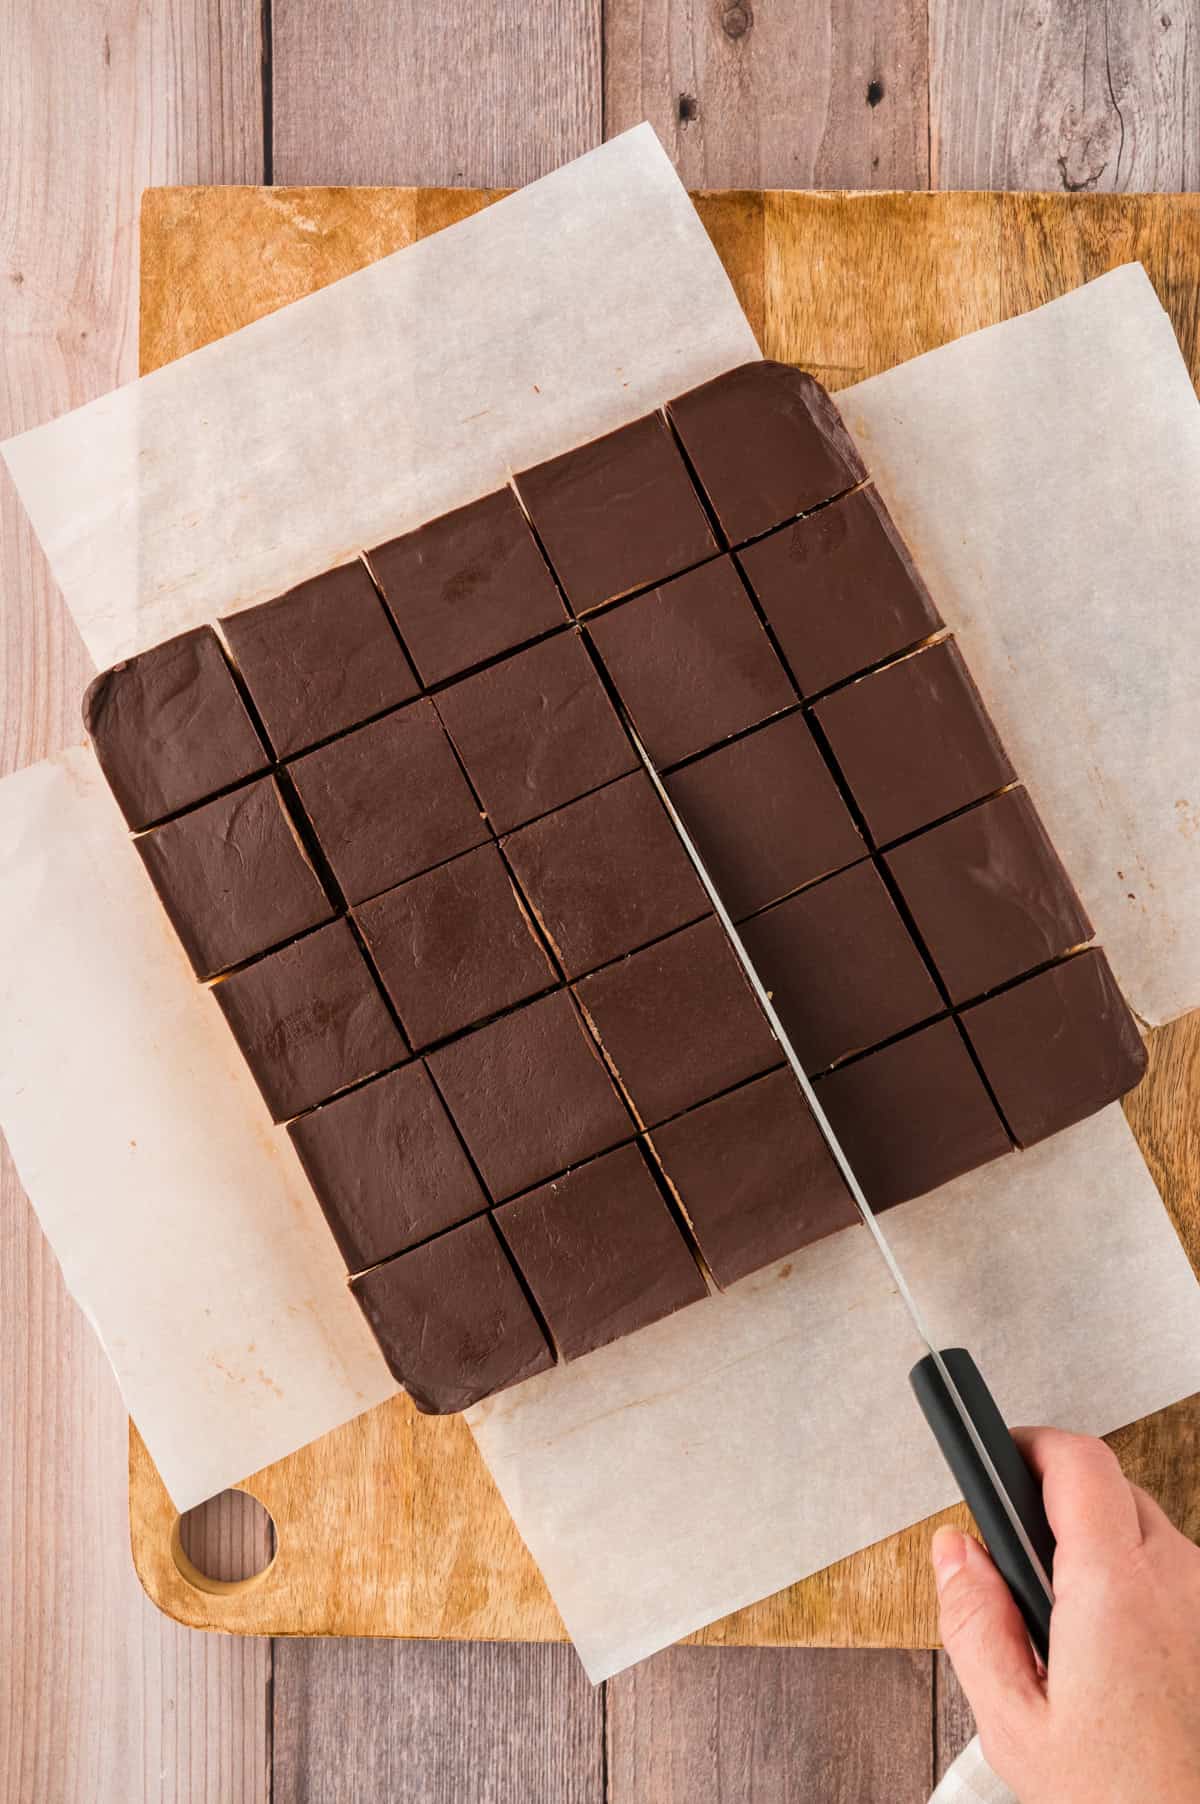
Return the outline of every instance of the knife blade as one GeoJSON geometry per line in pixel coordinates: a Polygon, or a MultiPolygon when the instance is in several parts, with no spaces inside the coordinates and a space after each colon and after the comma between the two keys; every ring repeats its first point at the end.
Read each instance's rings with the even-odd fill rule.
{"type": "Polygon", "coordinates": [[[887,1238],[711,876],[626,710],[621,706],[622,719],[640,761],[680,841],[773,1032],[814,1119],[926,1352],[909,1374],[915,1396],[1023,1618],[1030,1640],[1043,1663],[1048,1660],[1054,1542],[1037,1481],[1024,1459],[970,1354],[963,1348],[937,1349],[921,1310],[887,1238]]]}

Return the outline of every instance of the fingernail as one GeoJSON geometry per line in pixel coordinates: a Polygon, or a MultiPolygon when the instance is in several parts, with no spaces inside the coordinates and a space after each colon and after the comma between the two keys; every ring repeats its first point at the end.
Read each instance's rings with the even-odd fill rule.
{"type": "Polygon", "coordinates": [[[964,1565],[967,1557],[966,1537],[959,1530],[943,1527],[937,1530],[932,1541],[930,1551],[937,1586],[940,1591],[964,1565]]]}

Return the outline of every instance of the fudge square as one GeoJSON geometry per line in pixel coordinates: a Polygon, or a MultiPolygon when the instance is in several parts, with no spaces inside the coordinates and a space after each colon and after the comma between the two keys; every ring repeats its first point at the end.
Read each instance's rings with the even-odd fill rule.
{"type": "Polygon", "coordinates": [[[840,1067],[817,1081],[816,1093],[873,1208],[882,1209],[907,1201],[1010,1151],[1012,1144],[954,1020],[944,1019],[840,1067]]]}
{"type": "Polygon", "coordinates": [[[392,1373],[422,1413],[443,1414],[463,1411],[479,1400],[552,1366],[555,1358],[489,1217],[483,1214],[353,1279],[352,1288],[392,1373]]]}
{"type": "Polygon", "coordinates": [[[855,681],[815,704],[814,713],[877,846],[896,840],[1010,784],[1016,776],[955,643],[944,640],[855,681]]]}
{"type": "Polygon", "coordinates": [[[146,832],[133,841],[197,976],[203,979],[260,954],[329,919],[334,911],[301,845],[273,778],[261,778],[146,832]]]}
{"type": "Polygon", "coordinates": [[[640,770],[510,835],[501,843],[520,887],[568,977],[578,976],[707,913],[707,899],[684,849],[648,778],[640,770]]]}
{"type": "Polygon", "coordinates": [[[357,907],[354,915],[388,995],[413,1046],[422,1047],[478,1023],[552,986],[557,976],[494,845],[480,846],[357,907]]]}
{"type": "Polygon", "coordinates": [[[867,472],[831,398],[814,378],[791,366],[768,361],[744,364],[670,402],[667,413],[727,539],[737,545],[827,501],[865,479],[867,472]]]}
{"type": "Polygon", "coordinates": [[[568,1361],[644,1327],[708,1295],[702,1275],[653,1178],[639,1147],[631,1143],[606,1154],[497,1209],[495,1220],[514,1255],[560,1355],[568,1361]]]}
{"type": "Polygon", "coordinates": [[[431,701],[423,697],[300,758],[287,767],[304,809],[337,882],[351,904],[361,902],[491,837],[431,701]]]}
{"type": "Polygon", "coordinates": [[[962,1023],[1018,1145],[1027,1147],[1101,1109],[1137,1084],[1145,1071],[1148,1055],[1102,950],[1092,947],[964,1011],[962,1023]]]}
{"type": "Polygon", "coordinates": [[[357,1273],[484,1210],[488,1202],[425,1066],[415,1061],[375,1079],[290,1122],[288,1131],[350,1273],[357,1273]]]}
{"type": "Polygon", "coordinates": [[[275,1121],[284,1121],[354,1083],[406,1058],[408,1049],[391,1016],[347,922],[340,919],[218,981],[213,991],[275,1121]]]}
{"type": "Polygon", "coordinates": [[[739,552],[739,561],[803,693],[811,695],[899,653],[941,629],[943,623],[902,539],[874,488],[863,487],[739,552]]]}
{"type": "Polygon", "coordinates": [[[704,565],[589,622],[589,632],[654,764],[664,769],[796,704],[796,693],[755,612],[731,558],[725,557],[704,565]]]}
{"type": "Polygon", "coordinates": [[[428,1055],[428,1068],[493,1199],[499,1202],[632,1137],[631,1119],[568,993],[560,990],[500,1018],[428,1055]]]}
{"type": "Polygon", "coordinates": [[[667,788],[729,912],[739,920],[812,881],[864,857],[865,846],[801,712],[793,712],[711,752],[678,770],[667,781],[667,788]]]}
{"type": "Polygon", "coordinates": [[[778,1068],[655,1129],[650,1136],[651,1145],[714,1280],[722,1288],[808,1244],[859,1220],[858,1212],[795,1079],[787,1068],[778,1068]]]}
{"type": "Polygon", "coordinates": [[[716,553],[718,545],[678,449],[663,417],[655,413],[515,476],[514,484],[573,611],[578,615],[642,587],[660,582],[716,553]]]}
{"type": "Polygon", "coordinates": [[[367,553],[368,560],[404,642],[425,685],[435,685],[566,623],[568,615],[514,494],[506,488],[477,500],[367,553]]]}
{"type": "Polygon", "coordinates": [[[772,1066],[780,1057],[779,1046],[718,921],[712,916],[580,981],[574,990],[643,1127],[649,1127],[772,1066]]]}
{"type": "Polygon", "coordinates": [[[744,943],[804,1067],[814,1073],[853,1053],[863,1051],[943,1011],[944,1002],[880,875],[867,859],[767,909],[742,927],[744,943]]]}
{"type": "Polygon", "coordinates": [[[269,761],[212,628],[203,627],[185,633],[100,673],[86,688],[82,706],[83,722],[107,781],[130,828],[137,831],[263,771],[269,761]]]}
{"type": "Polygon", "coordinates": [[[578,798],[637,767],[637,758],[576,629],[554,636],[443,690],[435,704],[495,831],[503,833],[578,798]]]}
{"type": "Polygon", "coordinates": [[[244,681],[277,755],[285,758],[414,696],[419,687],[364,564],[357,560],[302,583],[277,598],[226,617],[220,623],[244,681]]]}

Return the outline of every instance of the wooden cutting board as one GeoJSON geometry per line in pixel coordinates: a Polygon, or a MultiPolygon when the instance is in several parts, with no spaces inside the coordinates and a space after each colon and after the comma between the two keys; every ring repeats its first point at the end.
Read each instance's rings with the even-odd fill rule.
{"type": "MultiPolygon", "coordinates": [[[[1194,379],[1200,374],[1200,196],[745,193],[702,194],[696,202],[767,356],[804,365],[834,390],[960,335],[1036,306],[1127,260],[1142,259],[1170,313],[1194,379]]],[[[134,1561],[144,1587],[159,1607],[190,1626],[264,1635],[347,1635],[543,1640],[563,1637],[562,1623],[460,1419],[424,1419],[401,1396],[245,1481],[275,1520],[279,1549],[268,1571],[237,1586],[200,1585],[185,1577],[173,1508],[136,1430],[130,1432],[130,1511],[134,1561]]],[[[143,202],[141,246],[141,367],[146,372],[488,204],[496,195],[458,190],[201,188],[148,190],[143,202]]],[[[923,1523],[704,1630],[694,1639],[711,1644],[934,1645],[936,1618],[923,1523]]],[[[1151,1036],[1150,1069],[1127,1111],[1178,1230],[1200,1272],[1200,1012],[1151,1036]]],[[[1127,1470],[1200,1540],[1200,1396],[1113,1435],[1127,1470]]]]}

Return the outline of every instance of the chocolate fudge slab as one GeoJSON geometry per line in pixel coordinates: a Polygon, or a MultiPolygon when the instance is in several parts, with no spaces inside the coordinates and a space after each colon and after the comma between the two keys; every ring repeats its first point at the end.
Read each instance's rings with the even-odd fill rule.
{"type": "Polygon", "coordinates": [[[391,1372],[422,1413],[441,1415],[463,1411],[480,1400],[551,1367],[555,1359],[488,1216],[478,1217],[352,1280],[352,1288],[391,1372]]]}
{"type": "Polygon", "coordinates": [[[1092,926],[1025,789],[1012,789],[992,798],[892,850],[885,860],[953,1002],[963,1003],[1069,951],[1092,937],[1092,926]]]}
{"type": "Polygon", "coordinates": [[[471,503],[367,553],[368,561],[409,652],[425,685],[437,684],[565,624],[568,614],[514,494],[506,488],[471,503]]]}
{"type": "Polygon", "coordinates": [[[661,769],[702,751],[796,704],[796,693],[759,620],[730,558],[721,558],[700,567],[591,621],[588,630],[652,760],[661,769]]]}
{"type": "Polygon", "coordinates": [[[719,549],[683,460],[662,416],[650,415],[515,476],[514,484],[573,611],[578,615],[633,591],[662,581],[711,556],[719,549]]]}
{"type": "Polygon", "coordinates": [[[288,768],[302,804],[335,877],[350,904],[361,902],[491,837],[432,703],[425,697],[292,762],[288,768]]]}
{"type": "Polygon", "coordinates": [[[263,771],[269,760],[212,628],[203,627],[185,633],[100,673],[88,686],[82,704],[83,722],[102,770],[128,825],[136,831],[263,771]]]}
{"type": "Polygon", "coordinates": [[[744,943],[804,1067],[812,1073],[889,1038],[944,1010],[943,1000],[881,877],[869,861],[863,861],[767,909],[741,927],[744,943]]]}
{"type": "Polygon", "coordinates": [[[575,977],[707,913],[707,900],[679,838],[644,774],[637,772],[511,834],[502,843],[520,887],[568,977],[575,977]]]}
{"type": "Polygon", "coordinates": [[[913,1199],[1011,1150],[1011,1141],[993,1105],[955,1022],[946,1018],[844,1066],[817,1081],[816,1092],[872,1207],[879,1210],[913,1199]]]}
{"type": "Polygon", "coordinates": [[[630,1117],[567,992],[561,991],[531,1003],[431,1053],[426,1063],[494,1201],[501,1201],[630,1138],[630,1117]]]}
{"type": "Polygon", "coordinates": [[[811,376],[793,366],[761,360],[741,366],[694,389],[668,404],[668,415],[728,540],[736,545],[831,499],[865,479],[867,472],[831,398],[811,376]]]}
{"type": "Polygon", "coordinates": [[[654,1130],[650,1138],[655,1153],[716,1284],[725,1287],[811,1243],[859,1221],[857,1210],[791,1072],[783,1067],[697,1107],[654,1130]]]}
{"type": "Polygon", "coordinates": [[[1105,1107],[1137,1084],[1146,1070],[1147,1054],[1134,1020],[1118,988],[1105,955],[1099,948],[1090,948],[966,1010],[961,1020],[1018,1145],[1027,1147],[1105,1107]]]}
{"type": "Polygon", "coordinates": [[[477,848],[359,906],[354,914],[386,990],[413,1047],[422,1047],[480,1022],[552,986],[557,977],[494,846],[477,848]]]}
{"type": "Polygon", "coordinates": [[[414,1062],[388,1073],[290,1122],[287,1129],[349,1271],[355,1274],[482,1211],[488,1203],[441,1100],[423,1064],[414,1062]]]}
{"type": "Polygon", "coordinates": [[[913,832],[1013,782],[1015,774],[955,643],[941,642],[868,675],[816,703],[814,712],[876,844],[882,845],[913,832]]]}
{"type": "Polygon", "coordinates": [[[650,1127],[772,1066],[780,1057],[778,1045],[716,918],[710,917],[580,981],[574,990],[643,1127],[650,1127]]]}
{"type": "Polygon", "coordinates": [[[262,953],[331,918],[333,909],[300,843],[273,778],[262,778],[150,830],[133,842],[198,977],[205,978],[262,953]]]}
{"type": "Polygon", "coordinates": [[[387,1008],[348,923],[340,919],[220,980],[212,990],[275,1121],[284,1121],[354,1083],[404,1059],[408,1050],[387,1008]]]}
{"type": "Polygon", "coordinates": [[[803,716],[796,711],[686,765],[667,780],[667,788],[728,910],[738,920],[812,881],[864,857],[865,846],[803,716]]]}
{"type": "Polygon", "coordinates": [[[577,631],[556,635],[454,685],[438,694],[436,706],[495,830],[502,833],[560,807],[637,767],[637,759],[577,631]]]}
{"type": "Polygon", "coordinates": [[[521,1270],[560,1354],[569,1361],[659,1320],[708,1295],[704,1279],[637,1146],[627,1144],[499,1208],[495,1219],[521,1270]]]}
{"type": "Polygon", "coordinates": [[[738,558],[800,687],[806,695],[822,690],[901,652],[942,628],[942,621],[902,539],[874,488],[864,487],[740,551],[738,558]]]}
{"type": "Polygon", "coordinates": [[[412,697],[419,687],[365,566],[357,560],[302,583],[274,599],[223,618],[220,624],[244,681],[277,755],[285,758],[412,697]]]}

